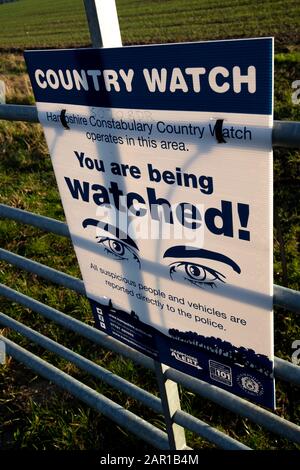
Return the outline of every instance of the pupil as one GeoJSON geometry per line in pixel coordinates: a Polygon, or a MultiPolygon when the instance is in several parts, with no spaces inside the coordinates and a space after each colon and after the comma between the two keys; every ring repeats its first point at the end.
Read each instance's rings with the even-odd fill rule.
{"type": "Polygon", "coordinates": [[[199,276],[201,272],[199,268],[196,266],[191,266],[190,269],[190,273],[194,276],[199,276]]]}
{"type": "Polygon", "coordinates": [[[119,243],[115,241],[111,244],[113,245],[113,249],[118,252],[122,252],[122,248],[120,244],[121,243],[119,243]]]}

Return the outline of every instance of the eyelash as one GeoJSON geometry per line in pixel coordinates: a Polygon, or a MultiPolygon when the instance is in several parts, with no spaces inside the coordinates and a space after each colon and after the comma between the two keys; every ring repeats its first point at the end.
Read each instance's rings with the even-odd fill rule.
{"type": "Polygon", "coordinates": [[[138,262],[140,268],[140,262],[139,258],[133,249],[123,242],[122,241],[107,237],[99,236],[95,238],[99,238],[98,239],[97,243],[103,245],[104,249],[105,252],[113,257],[118,260],[129,260],[128,256],[123,256],[126,250],[131,254],[134,260],[138,262]],[[123,251],[121,255],[113,251],[113,248],[105,245],[105,242],[108,242],[110,246],[110,242],[114,242],[122,247],[123,251]]]}
{"type": "MultiPolygon", "coordinates": [[[[179,268],[183,267],[185,274],[189,277],[184,277],[185,280],[198,287],[204,287],[208,286],[212,288],[217,287],[214,281],[216,280],[225,283],[225,280],[221,279],[221,277],[226,278],[223,274],[211,268],[195,263],[186,262],[180,261],[182,262],[175,262],[169,265],[170,269],[170,276],[172,279],[172,273],[178,273],[175,268],[179,268]],[[188,273],[188,267],[195,267],[199,269],[197,270],[202,270],[204,278],[203,280],[192,279],[192,273],[188,273]],[[208,282],[204,282],[207,276],[207,272],[208,273],[215,278],[208,282]]],[[[200,271],[199,275],[202,272],[200,271]]]]}
{"type": "MultiPolygon", "coordinates": [[[[170,276],[173,280],[172,273],[178,273],[177,268],[183,267],[187,276],[189,276],[184,279],[197,287],[208,286],[212,288],[216,287],[216,283],[214,281],[219,281],[225,284],[225,280],[221,279],[221,277],[226,278],[223,274],[211,268],[195,263],[181,261],[169,264],[170,270],[170,276]],[[201,271],[199,273],[200,276],[202,270],[204,278],[203,280],[198,280],[192,277],[193,273],[188,273],[188,268],[194,268],[193,267],[201,271]],[[204,282],[208,273],[215,278],[211,280],[204,282]]],[[[99,239],[96,243],[103,245],[105,252],[109,255],[113,257],[118,260],[129,260],[129,257],[123,256],[126,250],[128,251],[135,261],[137,261],[139,268],[141,267],[139,258],[133,249],[123,242],[109,237],[98,236],[95,238],[99,239]],[[114,242],[123,249],[122,254],[114,252],[114,248],[109,245],[114,242]],[[108,246],[104,245],[108,241],[108,246]]]]}

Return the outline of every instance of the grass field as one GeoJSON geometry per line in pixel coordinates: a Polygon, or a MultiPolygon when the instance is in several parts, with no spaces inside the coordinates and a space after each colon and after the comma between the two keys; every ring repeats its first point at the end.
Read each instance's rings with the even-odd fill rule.
{"type": "MultiPolygon", "coordinates": [[[[179,0],[117,0],[121,32],[124,44],[131,44],[175,42],[237,37],[275,36],[277,49],[285,51],[287,45],[294,48],[299,46],[300,27],[300,8],[298,0],[225,0],[221,2],[217,0],[191,0],[187,1],[179,0]]],[[[77,46],[87,45],[90,41],[82,0],[20,0],[11,4],[1,5],[1,17],[0,48],[17,48],[21,49],[28,48],[77,46]]]]}
{"type": "MultiPolygon", "coordinates": [[[[185,41],[220,38],[275,35],[276,41],[275,82],[275,119],[300,120],[300,106],[291,103],[292,82],[300,79],[299,16],[299,1],[253,1],[235,0],[222,2],[205,0],[135,1],[117,0],[123,44],[185,41]]],[[[147,445],[138,442],[126,432],[13,360],[9,360],[5,367],[0,367],[0,449],[93,449],[119,452],[130,449],[147,450],[147,445]]],[[[8,103],[34,103],[21,51],[25,48],[81,46],[90,45],[82,0],[20,0],[15,3],[0,5],[0,78],[6,82],[8,103]]],[[[0,122],[0,202],[63,220],[64,216],[41,127],[35,124],[0,122]]],[[[275,220],[274,239],[274,277],[276,283],[299,289],[300,279],[299,252],[299,173],[300,151],[275,150],[274,161],[275,220]]],[[[64,332],[53,323],[16,304],[1,298],[1,311],[19,320],[152,392],[158,394],[155,379],[151,373],[106,350],[102,350],[72,333],[64,332]]],[[[3,219],[0,224],[0,246],[75,276],[80,276],[72,245],[68,240],[3,219]]],[[[300,447],[264,431],[258,426],[200,398],[182,389],[182,408],[252,447],[260,449],[295,449],[300,447]]],[[[85,300],[75,294],[0,262],[0,281],[18,290],[92,325],[90,309],[85,300]]],[[[84,382],[160,427],[164,427],[163,420],[128,397],[89,377],[74,366],[6,329],[4,334],[84,382]]],[[[290,361],[292,341],[300,338],[300,327],[295,316],[284,310],[276,309],[275,320],[275,353],[290,361]]],[[[300,423],[299,396],[293,387],[279,381],[277,388],[277,414],[300,423]]],[[[188,443],[197,448],[212,447],[209,443],[188,433],[188,443]]]]}

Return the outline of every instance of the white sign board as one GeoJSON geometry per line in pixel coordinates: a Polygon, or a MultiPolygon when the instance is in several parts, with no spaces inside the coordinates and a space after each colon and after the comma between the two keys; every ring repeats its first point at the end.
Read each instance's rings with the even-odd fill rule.
{"type": "Polygon", "coordinates": [[[272,289],[272,143],[273,41],[262,39],[100,49],[29,51],[25,56],[38,107],[39,118],[44,128],[65,213],[88,296],[91,302],[97,327],[119,340],[156,360],[258,403],[274,408],[272,289]]]}

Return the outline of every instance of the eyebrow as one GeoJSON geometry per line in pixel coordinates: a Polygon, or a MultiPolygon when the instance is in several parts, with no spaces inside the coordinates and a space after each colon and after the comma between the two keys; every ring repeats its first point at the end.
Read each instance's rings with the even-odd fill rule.
{"type": "Polygon", "coordinates": [[[215,260],[226,264],[232,267],[233,270],[240,274],[241,270],[239,266],[230,258],[223,254],[203,249],[199,249],[194,247],[182,246],[175,246],[166,250],[163,257],[188,258],[201,258],[215,260]]]}
{"type": "Polygon", "coordinates": [[[111,224],[106,223],[98,220],[97,219],[87,218],[82,222],[82,226],[85,228],[88,226],[93,226],[98,227],[111,234],[116,236],[118,239],[122,240],[134,248],[139,251],[138,247],[134,241],[128,234],[117,227],[111,224]]]}

